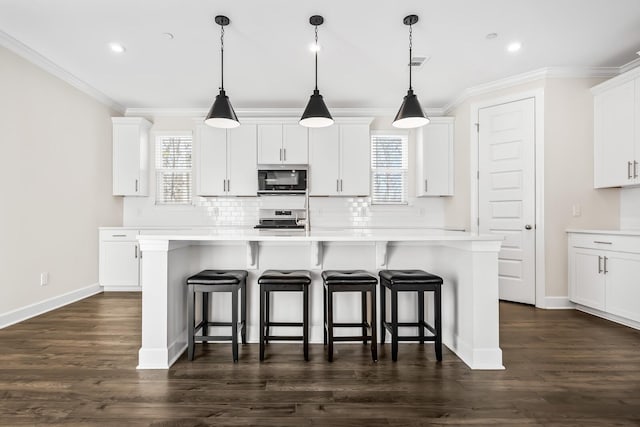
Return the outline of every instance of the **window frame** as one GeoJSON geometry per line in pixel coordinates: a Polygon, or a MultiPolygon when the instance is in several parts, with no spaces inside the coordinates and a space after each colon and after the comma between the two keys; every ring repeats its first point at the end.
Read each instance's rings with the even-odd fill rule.
{"type": "Polygon", "coordinates": [[[371,158],[370,163],[370,178],[371,186],[370,190],[372,206],[405,206],[409,204],[409,140],[410,132],[406,130],[394,129],[386,129],[384,130],[372,130],[370,133],[370,145],[369,149],[371,158]],[[396,136],[401,137],[404,141],[403,147],[406,151],[405,156],[406,154],[406,167],[399,169],[382,168],[378,169],[374,169],[373,164],[374,155],[373,151],[374,145],[374,138],[377,136],[396,136]],[[397,171],[402,172],[403,182],[402,186],[403,190],[402,200],[397,202],[393,201],[379,202],[375,201],[375,193],[374,189],[376,172],[380,173],[383,171],[397,171]]]}
{"type": "Polygon", "coordinates": [[[194,177],[195,167],[194,163],[195,155],[195,139],[192,130],[185,130],[183,131],[162,131],[154,132],[153,137],[153,153],[152,157],[153,171],[154,206],[162,208],[173,208],[194,207],[194,177]],[[191,138],[191,168],[159,168],[157,163],[158,161],[158,150],[161,146],[161,140],[169,138],[191,138]],[[172,171],[188,173],[190,182],[189,189],[189,196],[187,201],[183,202],[169,202],[171,203],[162,202],[159,196],[159,184],[158,180],[163,173],[172,171]]]}

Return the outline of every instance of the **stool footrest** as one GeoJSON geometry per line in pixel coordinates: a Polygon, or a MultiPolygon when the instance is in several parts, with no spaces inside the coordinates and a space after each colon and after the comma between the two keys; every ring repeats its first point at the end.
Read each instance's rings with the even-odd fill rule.
{"type": "Polygon", "coordinates": [[[413,342],[420,341],[435,341],[437,337],[433,336],[425,336],[421,339],[420,337],[414,336],[397,336],[397,341],[413,342]]]}
{"type": "Polygon", "coordinates": [[[343,342],[350,341],[361,341],[364,339],[371,340],[371,336],[367,336],[334,336],[332,340],[337,342],[339,341],[343,342]]]}
{"type": "Polygon", "coordinates": [[[230,341],[234,338],[231,336],[195,336],[194,338],[194,342],[217,341],[230,341]]]}
{"type": "Polygon", "coordinates": [[[302,327],[305,325],[301,322],[265,322],[264,325],[266,327],[302,327]]]}
{"type": "Polygon", "coordinates": [[[265,339],[267,339],[270,341],[299,341],[303,340],[303,336],[277,336],[265,335],[265,339]]]}
{"type": "Polygon", "coordinates": [[[365,327],[370,328],[370,326],[368,322],[361,322],[359,323],[333,323],[333,327],[365,327]]]}

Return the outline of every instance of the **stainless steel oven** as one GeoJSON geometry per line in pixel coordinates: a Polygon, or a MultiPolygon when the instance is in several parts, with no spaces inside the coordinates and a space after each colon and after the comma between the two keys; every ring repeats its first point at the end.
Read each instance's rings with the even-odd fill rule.
{"type": "Polygon", "coordinates": [[[302,168],[283,167],[281,168],[258,168],[258,194],[305,194],[307,189],[307,168],[302,168]]]}

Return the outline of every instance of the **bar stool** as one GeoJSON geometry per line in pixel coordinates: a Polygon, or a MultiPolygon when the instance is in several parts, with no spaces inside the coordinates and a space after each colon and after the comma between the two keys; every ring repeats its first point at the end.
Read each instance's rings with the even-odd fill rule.
{"type": "Polygon", "coordinates": [[[437,361],[442,361],[441,299],[441,287],[444,281],[441,277],[419,270],[380,270],[379,275],[382,288],[380,300],[381,310],[381,344],[385,342],[385,330],[390,331],[392,342],[392,360],[397,362],[398,341],[418,341],[422,344],[426,341],[434,341],[437,361]],[[398,323],[398,305],[397,296],[398,292],[409,292],[411,291],[418,292],[418,322],[398,323]],[[427,324],[424,314],[424,292],[434,292],[434,325],[427,324]],[[399,336],[397,327],[418,327],[418,336],[399,336]],[[391,322],[386,321],[386,288],[391,291],[391,322]],[[434,335],[425,337],[425,328],[434,335]]]}
{"type": "Polygon", "coordinates": [[[304,270],[267,270],[257,279],[260,286],[260,360],[264,361],[265,347],[269,340],[303,341],[304,360],[308,361],[309,321],[309,294],[308,289],[311,282],[311,272],[304,270]],[[272,322],[270,319],[270,292],[303,292],[303,322],[272,322]],[[276,336],[270,334],[269,328],[273,326],[290,327],[302,327],[303,331],[302,336],[276,336]]]}
{"type": "Polygon", "coordinates": [[[204,270],[186,279],[186,283],[188,287],[188,305],[187,309],[188,321],[188,360],[194,360],[195,342],[222,341],[232,341],[232,353],[234,362],[238,362],[238,326],[240,326],[242,343],[246,345],[246,285],[247,271],[241,270],[204,270]],[[210,295],[216,292],[232,292],[232,322],[209,322],[209,303],[210,295]],[[231,326],[231,336],[208,336],[208,330],[209,326],[231,326]],[[196,293],[202,293],[202,320],[196,326],[195,321],[195,305],[196,293]],[[241,290],[241,305],[240,322],[238,322],[238,294],[241,290]],[[203,330],[201,336],[196,336],[199,330],[203,330]]]}
{"type": "Polygon", "coordinates": [[[333,362],[333,352],[334,342],[341,341],[351,341],[362,340],[363,344],[367,344],[367,340],[371,339],[371,352],[373,361],[377,362],[376,299],[377,278],[363,270],[328,270],[322,272],[324,287],[324,344],[328,346],[328,361],[333,362]],[[333,294],[342,292],[361,292],[361,323],[335,323],[333,309],[333,294]],[[340,327],[362,327],[362,335],[356,336],[334,336],[334,328],[340,327]],[[371,323],[367,323],[367,293],[371,294],[371,323]],[[370,327],[371,335],[366,333],[370,327]]]}

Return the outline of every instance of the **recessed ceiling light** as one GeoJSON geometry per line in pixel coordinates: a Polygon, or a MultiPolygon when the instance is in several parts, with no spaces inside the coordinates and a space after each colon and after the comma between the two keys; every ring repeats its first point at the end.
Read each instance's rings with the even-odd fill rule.
{"type": "Polygon", "coordinates": [[[507,50],[510,52],[516,52],[520,50],[522,46],[520,42],[512,42],[507,46],[507,50]]]}
{"type": "Polygon", "coordinates": [[[638,55],[640,56],[640,51],[636,52],[637,54],[638,55]]]}
{"type": "Polygon", "coordinates": [[[169,32],[164,32],[166,33],[162,33],[162,35],[165,39],[170,40],[174,39],[174,35],[173,34],[169,32]]]}
{"type": "Polygon", "coordinates": [[[321,48],[319,44],[313,43],[312,42],[309,46],[310,51],[313,52],[319,52],[321,48]]]}
{"type": "Polygon", "coordinates": [[[112,52],[117,53],[123,53],[126,51],[125,47],[121,44],[119,43],[113,42],[108,44],[112,52]]]}
{"type": "Polygon", "coordinates": [[[498,37],[498,34],[494,32],[490,33],[489,32],[486,36],[486,39],[490,39],[488,40],[494,39],[498,37]]]}

